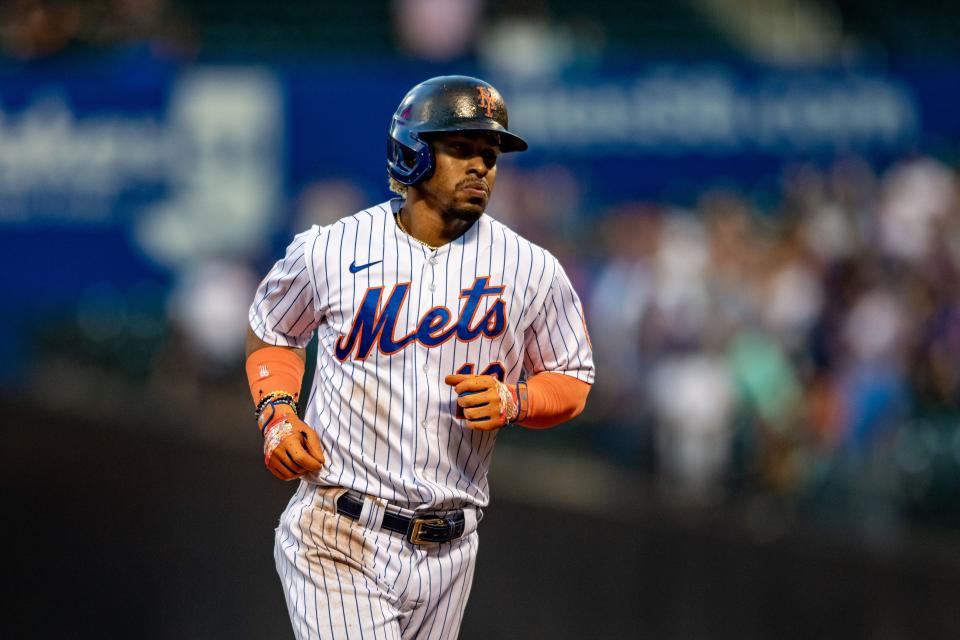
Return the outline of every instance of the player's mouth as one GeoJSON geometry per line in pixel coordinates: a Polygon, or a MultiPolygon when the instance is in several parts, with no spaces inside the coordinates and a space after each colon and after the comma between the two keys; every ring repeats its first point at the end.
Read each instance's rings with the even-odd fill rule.
{"type": "Polygon", "coordinates": [[[479,199],[484,200],[488,197],[489,189],[485,183],[478,181],[473,181],[461,185],[460,189],[470,200],[479,199]]]}

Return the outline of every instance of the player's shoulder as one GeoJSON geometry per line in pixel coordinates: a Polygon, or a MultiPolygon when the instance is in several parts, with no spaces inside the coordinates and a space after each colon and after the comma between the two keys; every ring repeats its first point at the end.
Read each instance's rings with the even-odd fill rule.
{"type": "Polygon", "coordinates": [[[505,224],[488,215],[484,215],[483,219],[487,222],[490,229],[491,243],[501,242],[507,246],[515,246],[520,254],[528,256],[532,259],[542,261],[548,264],[557,264],[558,260],[548,249],[528,239],[505,224]]]}
{"type": "Polygon", "coordinates": [[[392,215],[394,203],[392,199],[372,206],[352,214],[346,215],[327,225],[321,225],[315,224],[295,235],[293,242],[297,243],[307,240],[324,238],[325,236],[341,234],[348,229],[356,229],[360,224],[376,228],[388,216],[392,215]]]}
{"type": "Polygon", "coordinates": [[[373,225],[374,227],[381,223],[386,219],[393,216],[394,212],[398,210],[403,201],[398,198],[394,198],[389,200],[376,204],[352,214],[342,217],[331,225],[331,229],[339,226],[346,227],[355,227],[359,225],[373,225]]]}

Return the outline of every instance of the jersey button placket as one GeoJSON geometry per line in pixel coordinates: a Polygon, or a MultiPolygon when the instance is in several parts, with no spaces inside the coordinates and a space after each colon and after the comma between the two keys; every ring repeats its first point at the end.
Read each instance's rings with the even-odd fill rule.
{"type": "MultiPolygon", "coordinates": [[[[427,289],[431,294],[424,297],[424,308],[433,308],[433,294],[436,290],[435,277],[435,272],[434,267],[437,261],[435,254],[428,259],[424,272],[424,276],[430,280],[427,289]]],[[[425,361],[422,369],[425,374],[429,372],[429,366],[428,361],[431,352],[428,348],[425,352],[425,361]]]]}
{"type": "MultiPolygon", "coordinates": [[[[436,289],[435,278],[436,255],[431,255],[423,264],[421,271],[421,277],[427,284],[422,290],[420,316],[434,306],[433,302],[436,289]]],[[[432,350],[417,344],[417,349],[422,359],[420,369],[422,373],[420,392],[425,406],[429,405],[427,394],[428,387],[437,384],[432,380],[428,383],[426,378],[430,375],[432,350]]],[[[420,424],[425,429],[430,422],[425,415],[420,424]]]]}
{"type": "Polygon", "coordinates": [[[434,254],[429,258],[427,262],[429,270],[430,280],[430,284],[428,285],[428,289],[431,293],[435,292],[437,288],[435,278],[436,280],[436,276],[435,267],[438,261],[437,256],[434,254]]]}

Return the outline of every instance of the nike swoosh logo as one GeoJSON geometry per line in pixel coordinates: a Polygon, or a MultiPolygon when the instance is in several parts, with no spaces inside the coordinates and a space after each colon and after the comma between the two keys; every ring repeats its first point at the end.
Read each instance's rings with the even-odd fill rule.
{"type": "Polygon", "coordinates": [[[354,274],[373,266],[382,262],[382,259],[377,261],[361,265],[356,265],[354,260],[348,267],[350,272],[354,274]]]}

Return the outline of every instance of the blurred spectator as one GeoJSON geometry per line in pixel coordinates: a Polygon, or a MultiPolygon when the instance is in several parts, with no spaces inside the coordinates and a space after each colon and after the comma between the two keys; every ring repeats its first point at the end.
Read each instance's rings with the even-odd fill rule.
{"type": "Polygon", "coordinates": [[[154,58],[193,58],[198,48],[195,30],[184,13],[167,0],[12,0],[0,9],[0,44],[7,55],[20,60],[40,60],[62,55],[95,54],[110,51],[117,48],[146,46],[154,58]]]}
{"type": "Polygon", "coordinates": [[[83,26],[85,10],[82,3],[69,0],[13,0],[0,10],[0,35],[5,53],[15,58],[24,60],[44,58],[60,52],[77,43],[83,26]]]}
{"type": "Polygon", "coordinates": [[[585,301],[596,361],[604,373],[604,383],[596,386],[599,412],[628,423],[641,413],[646,402],[646,396],[639,378],[646,365],[641,347],[644,324],[653,291],[653,258],[658,239],[660,216],[656,209],[637,206],[625,208],[612,213],[603,223],[601,230],[603,243],[607,248],[605,263],[597,275],[591,297],[585,301]]]}
{"type": "Polygon", "coordinates": [[[651,377],[651,400],[657,422],[656,444],[665,486],[674,494],[678,493],[687,500],[696,501],[719,497],[731,454],[733,397],[732,380],[721,355],[704,352],[693,352],[688,354],[680,353],[663,358],[654,368],[651,377]]]}
{"type": "Polygon", "coordinates": [[[436,62],[448,61],[463,56],[470,48],[473,43],[483,9],[483,0],[394,0],[393,5],[394,20],[401,49],[423,59],[436,62]]]}
{"type": "Polygon", "coordinates": [[[556,74],[574,61],[574,43],[569,31],[542,16],[530,15],[526,16],[514,16],[493,25],[479,44],[479,52],[486,66],[496,71],[498,75],[511,76],[521,79],[532,79],[556,74]]]}
{"type": "Polygon", "coordinates": [[[930,159],[921,158],[901,163],[889,172],[884,182],[883,197],[879,211],[879,234],[883,250],[890,256],[913,262],[919,262],[929,255],[932,248],[934,234],[939,227],[939,223],[949,215],[956,202],[954,178],[947,168],[930,159]]]}
{"type": "MultiPolygon", "coordinates": [[[[522,81],[535,81],[550,77],[571,69],[589,70],[609,47],[608,31],[623,13],[614,10],[603,16],[580,3],[573,3],[563,6],[542,0],[529,0],[523,3],[494,3],[495,10],[478,43],[477,51],[484,66],[500,76],[522,81]]],[[[631,24],[648,24],[640,7],[633,6],[631,24]]]]}

